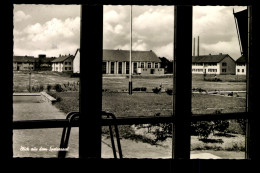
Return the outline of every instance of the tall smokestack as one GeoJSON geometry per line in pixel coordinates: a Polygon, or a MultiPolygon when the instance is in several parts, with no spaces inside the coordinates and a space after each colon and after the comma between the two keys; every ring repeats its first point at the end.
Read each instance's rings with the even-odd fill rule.
{"type": "Polygon", "coordinates": [[[195,38],[194,36],[194,41],[193,52],[193,56],[195,56],[195,38]]]}
{"type": "Polygon", "coordinates": [[[198,43],[197,52],[198,57],[199,55],[199,35],[198,37],[198,43]]]}

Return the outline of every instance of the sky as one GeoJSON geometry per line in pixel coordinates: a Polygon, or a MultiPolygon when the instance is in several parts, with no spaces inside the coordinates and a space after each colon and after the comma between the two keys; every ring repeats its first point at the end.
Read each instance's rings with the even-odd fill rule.
{"type": "MultiPolygon", "coordinates": [[[[39,54],[46,54],[47,57],[57,57],[61,54],[75,54],[76,50],[80,47],[80,5],[14,5],[14,16],[13,20],[14,26],[13,35],[14,47],[13,54],[19,56],[33,56],[38,57],[39,54]]],[[[228,54],[235,60],[241,56],[233,12],[233,8],[237,12],[246,9],[246,7],[234,6],[235,7],[217,6],[193,6],[193,35],[196,39],[196,47],[198,35],[200,40],[200,55],[217,54],[221,53],[228,54]]],[[[174,6],[132,6],[132,38],[133,42],[132,47],[133,50],[152,50],[156,53],[158,57],[165,57],[170,60],[173,59],[173,38],[174,6]]],[[[103,49],[115,49],[130,50],[130,6],[104,6],[103,31],[103,49]]],[[[197,55],[197,48],[195,54],[197,55]]]]}

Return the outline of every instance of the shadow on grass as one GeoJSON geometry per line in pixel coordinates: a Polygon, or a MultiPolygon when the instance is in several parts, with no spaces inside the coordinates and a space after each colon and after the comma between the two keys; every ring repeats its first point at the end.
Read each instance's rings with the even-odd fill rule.
{"type": "Polygon", "coordinates": [[[225,137],[237,137],[235,135],[222,133],[215,133],[214,136],[225,137]]]}
{"type": "Polygon", "coordinates": [[[220,144],[224,143],[222,139],[198,139],[201,141],[205,143],[220,143],[220,144]]]}

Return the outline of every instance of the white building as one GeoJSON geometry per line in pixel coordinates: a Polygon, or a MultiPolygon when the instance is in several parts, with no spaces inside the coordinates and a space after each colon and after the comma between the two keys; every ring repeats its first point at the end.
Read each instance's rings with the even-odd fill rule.
{"type": "MultiPolygon", "coordinates": [[[[164,74],[164,68],[161,68],[161,61],[157,55],[151,50],[149,51],[132,51],[132,58],[131,62],[132,70],[132,74],[164,74]]],[[[128,50],[103,50],[103,56],[102,73],[105,74],[129,74],[130,66],[130,51],[128,50]]]]}
{"type": "Polygon", "coordinates": [[[236,75],[246,75],[246,63],[247,61],[245,56],[242,56],[236,60],[236,75]]]}
{"type": "Polygon", "coordinates": [[[221,54],[221,53],[217,55],[209,55],[193,56],[192,59],[192,73],[195,74],[235,74],[235,61],[227,54],[221,54]]]}
{"type": "Polygon", "coordinates": [[[52,63],[52,71],[63,72],[72,72],[73,70],[73,62],[74,56],[72,55],[67,55],[63,56],[60,56],[60,57],[53,60],[52,63]]]}

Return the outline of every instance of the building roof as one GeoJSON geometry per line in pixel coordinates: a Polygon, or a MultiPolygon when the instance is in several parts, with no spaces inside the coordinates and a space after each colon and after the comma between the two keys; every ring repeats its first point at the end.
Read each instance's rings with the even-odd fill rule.
{"type": "Polygon", "coordinates": [[[236,63],[246,63],[247,62],[247,58],[246,57],[242,55],[241,57],[236,60],[236,63]]]}
{"type": "Polygon", "coordinates": [[[13,56],[13,62],[35,62],[35,60],[34,56],[13,56]]]}
{"type": "MultiPolygon", "coordinates": [[[[112,50],[104,49],[103,52],[103,60],[106,61],[129,61],[130,53],[130,51],[128,50],[112,50]]],[[[161,62],[157,55],[151,50],[149,51],[132,51],[132,61],[136,61],[153,62],[161,62]]]]}
{"type": "Polygon", "coordinates": [[[195,63],[216,63],[221,62],[224,58],[229,57],[233,60],[228,54],[220,54],[216,55],[204,55],[196,56],[192,56],[192,62],[195,63]]]}
{"type": "Polygon", "coordinates": [[[63,62],[69,58],[74,56],[72,55],[65,55],[67,56],[62,56],[57,58],[52,61],[53,62],[63,62]]]}
{"type": "Polygon", "coordinates": [[[47,57],[43,58],[35,58],[35,62],[37,62],[41,60],[42,63],[47,63],[51,62],[57,58],[54,57],[47,57]]]}

